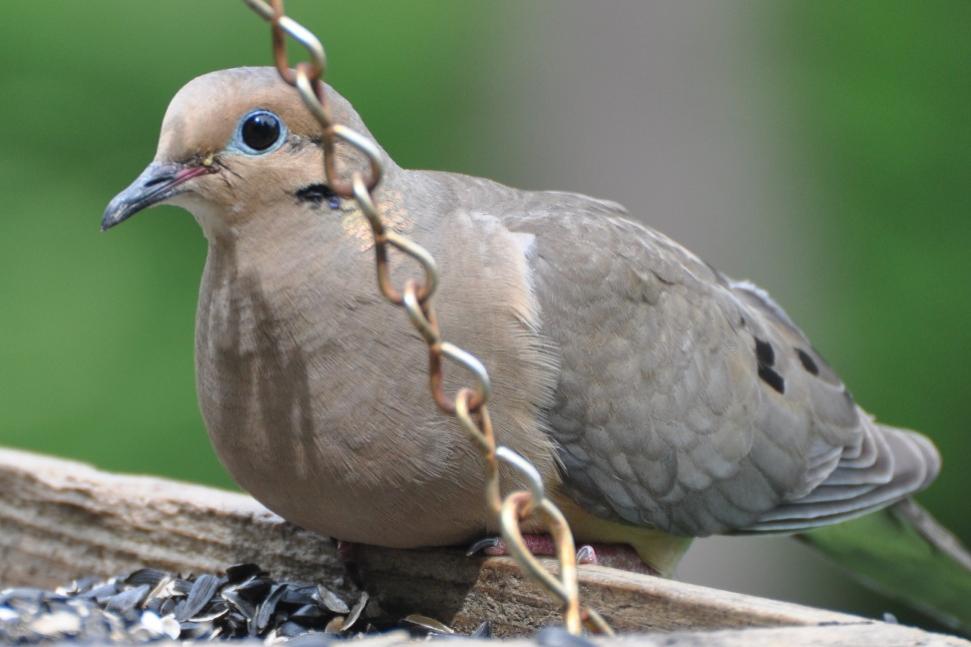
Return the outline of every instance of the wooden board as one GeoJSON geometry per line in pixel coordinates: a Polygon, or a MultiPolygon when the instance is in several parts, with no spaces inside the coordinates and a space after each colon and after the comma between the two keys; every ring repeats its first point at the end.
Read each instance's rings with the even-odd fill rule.
{"type": "MultiPolygon", "coordinates": [[[[359,545],[350,571],[338,555],[334,542],[292,526],[246,495],[150,477],[107,474],[84,464],[19,451],[0,450],[0,587],[18,585],[54,587],[84,575],[112,576],[148,566],[183,572],[217,572],[236,562],[257,562],[277,577],[323,582],[349,592],[361,585],[378,598],[384,609],[427,614],[464,631],[486,619],[490,620],[497,636],[530,636],[539,627],[559,623],[559,612],[543,591],[524,578],[511,558],[469,558],[459,549],[398,550],[359,545]]],[[[945,640],[938,636],[854,616],[596,566],[579,568],[584,602],[598,609],[619,632],[724,630],[763,627],[847,627],[847,638],[860,635],[861,625],[887,645],[914,644],[914,635],[927,640],[945,640]]],[[[804,636],[830,640],[833,630],[806,632],[804,636]]],[[[723,642],[706,644],[742,644],[726,633],[723,642]]],[[[774,641],[788,634],[757,633],[774,641]]],[[[951,638],[945,644],[970,644],[951,638]]]]}

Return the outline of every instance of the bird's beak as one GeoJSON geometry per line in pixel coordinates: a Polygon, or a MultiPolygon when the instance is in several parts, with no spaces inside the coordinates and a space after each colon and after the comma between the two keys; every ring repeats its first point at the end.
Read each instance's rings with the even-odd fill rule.
{"type": "Polygon", "coordinates": [[[140,211],[169,199],[184,191],[178,187],[192,178],[211,172],[213,168],[205,165],[199,166],[188,166],[183,164],[158,162],[151,163],[127,188],[113,198],[106,208],[101,224],[101,230],[104,231],[120,223],[140,211]]]}

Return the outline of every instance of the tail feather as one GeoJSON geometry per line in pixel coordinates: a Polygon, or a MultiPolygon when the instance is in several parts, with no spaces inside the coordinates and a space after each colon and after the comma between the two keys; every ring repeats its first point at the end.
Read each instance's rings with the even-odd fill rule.
{"type": "Polygon", "coordinates": [[[935,478],[940,469],[940,456],[931,442],[921,435],[910,431],[879,425],[869,419],[864,418],[865,433],[860,447],[853,449],[849,458],[840,460],[830,474],[814,489],[765,513],[746,532],[793,532],[807,530],[818,526],[839,523],[877,510],[922,490],[935,478]]]}

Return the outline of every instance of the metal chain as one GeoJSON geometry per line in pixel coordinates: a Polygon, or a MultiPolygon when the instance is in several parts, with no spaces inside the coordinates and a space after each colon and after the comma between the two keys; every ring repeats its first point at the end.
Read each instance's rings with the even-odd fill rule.
{"type": "Polygon", "coordinates": [[[405,309],[412,323],[428,346],[430,388],[436,404],[443,412],[455,416],[477,445],[486,463],[486,501],[490,510],[498,519],[503,538],[510,552],[524,570],[563,604],[564,624],[570,633],[579,634],[585,625],[592,632],[613,635],[612,630],[597,612],[580,606],[574,540],[564,515],[546,495],[541,476],[531,463],[508,447],[497,446],[487,406],[491,393],[490,379],[486,368],[475,356],[443,339],[431,301],[440,282],[435,260],[424,248],[387,228],[372,196],[384,173],[380,152],[374,143],[359,133],[332,120],[323,80],[327,68],[324,47],[313,33],[284,14],[283,0],[243,0],[251,9],[271,25],[274,60],[277,71],[285,82],[296,89],[303,102],[321,126],[325,176],[330,189],[341,197],[354,199],[369,222],[373,238],[379,289],[388,301],[405,309]],[[532,516],[539,517],[550,531],[555,544],[560,568],[558,576],[553,575],[531,553],[523,539],[520,522],[532,516]],[[388,259],[389,244],[418,262],[424,273],[424,282],[408,279],[400,291],[392,285],[388,259]],[[339,139],[366,156],[370,173],[354,171],[349,179],[340,175],[336,167],[335,146],[339,139]],[[475,388],[462,387],[451,400],[444,390],[444,358],[470,371],[475,380],[475,388]],[[528,490],[514,492],[502,499],[499,480],[499,461],[504,462],[526,479],[528,490]],[[290,68],[286,47],[287,35],[306,49],[310,59],[290,68]]]}

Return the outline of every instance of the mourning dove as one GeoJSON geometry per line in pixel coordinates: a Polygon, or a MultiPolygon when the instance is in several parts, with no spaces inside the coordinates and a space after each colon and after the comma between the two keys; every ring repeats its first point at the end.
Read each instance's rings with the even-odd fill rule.
{"type": "MultiPolygon", "coordinates": [[[[877,424],[853,399],[840,380],[780,307],[752,283],[733,281],[669,238],[629,219],[619,204],[570,193],[521,191],[484,179],[449,173],[402,170],[383,152],[386,174],[375,195],[389,225],[432,251],[443,274],[436,309],[445,337],[479,356],[495,383],[491,407],[498,440],[533,462],[583,541],[625,542],[657,569],[668,573],[692,537],[723,533],[793,532],[841,521],[878,509],[926,487],[939,471],[940,459],[932,443],[922,435],[877,424]]],[[[456,544],[496,531],[484,504],[482,459],[458,423],[436,411],[427,391],[425,344],[376,288],[369,228],[352,200],[340,200],[325,185],[319,125],[271,67],[217,71],[194,79],[178,92],[165,114],[155,161],[107,206],[101,228],[108,229],[153,204],[175,204],[192,212],[209,242],[196,320],[196,381],[201,413],[219,457],[240,486],[282,517],[313,531],[348,541],[399,547],[456,544]]],[[[327,87],[335,119],[372,138],[349,103],[327,87]]],[[[338,168],[359,168],[358,155],[339,144],[338,168]]],[[[397,258],[393,275],[397,284],[419,270],[397,258]]],[[[450,366],[449,392],[469,378],[450,366]]]]}

